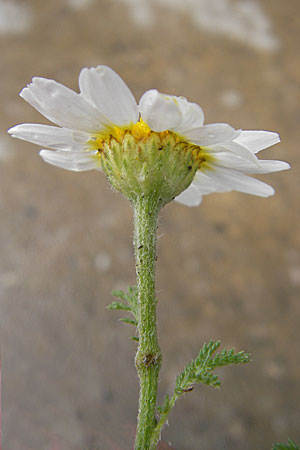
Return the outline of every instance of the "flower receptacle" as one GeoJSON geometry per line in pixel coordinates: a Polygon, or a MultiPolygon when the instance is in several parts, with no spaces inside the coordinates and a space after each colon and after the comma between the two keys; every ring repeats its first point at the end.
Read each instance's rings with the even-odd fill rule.
{"type": "Polygon", "coordinates": [[[191,183],[200,165],[206,159],[201,157],[201,152],[198,147],[180,140],[175,134],[170,132],[162,133],[151,133],[146,138],[138,139],[127,131],[121,141],[114,138],[104,142],[100,151],[102,167],[113,187],[133,202],[141,196],[152,196],[156,194],[162,207],[187,188],[191,183]]]}

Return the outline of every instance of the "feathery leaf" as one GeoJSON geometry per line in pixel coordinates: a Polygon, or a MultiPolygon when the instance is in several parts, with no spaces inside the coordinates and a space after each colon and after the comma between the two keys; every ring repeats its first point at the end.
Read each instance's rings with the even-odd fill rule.
{"type": "MultiPolygon", "coordinates": [[[[122,322],[127,323],[133,325],[137,327],[138,325],[138,290],[136,286],[128,287],[127,292],[120,290],[113,290],[111,294],[123,301],[114,301],[106,307],[111,310],[120,310],[128,312],[134,317],[132,318],[127,318],[127,317],[118,319],[122,322]]],[[[131,339],[138,342],[138,337],[134,336],[131,339]]]]}
{"type": "Polygon", "coordinates": [[[275,443],[272,449],[273,450],[300,450],[299,446],[293,441],[289,439],[287,444],[279,443],[275,443]]]}

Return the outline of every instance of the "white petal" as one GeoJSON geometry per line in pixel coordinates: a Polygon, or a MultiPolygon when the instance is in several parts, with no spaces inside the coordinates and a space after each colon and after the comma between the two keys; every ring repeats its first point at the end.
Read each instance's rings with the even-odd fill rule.
{"type": "Polygon", "coordinates": [[[73,131],[73,135],[72,136],[74,140],[77,144],[82,144],[82,145],[87,143],[87,138],[89,138],[91,137],[90,134],[81,131],[75,130],[71,130],[73,131]]]}
{"type": "Polygon", "coordinates": [[[235,141],[231,141],[223,144],[218,144],[209,146],[209,151],[214,155],[217,153],[221,152],[225,152],[229,154],[236,154],[237,156],[249,161],[257,166],[259,165],[257,157],[248,149],[246,147],[235,141]]]}
{"type": "Polygon", "coordinates": [[[196,128],[187,130],[184,136],[191,142],[204,147],[208,147],[215,144],[224,143],[231,141],[239,135],[240,131],[237,131],[227,124],[223,123],[219,123],[215,124],[211,124],[205,125],[201,127],[196,128]]]}
{"type": "Polygon", "coordinates": [[[185,131],[189,129],[203,126],[204,118],[204,114],[202,108],[198,105],[194,103],[189,102],[186,98],[182,97],[174,97],[182,114],[181,121],[177,126],[172,129],[180,134],[185,134],[185,131]]]}
{"type": "MultiPolygon", "coordinates": [[[[215,192],[228,192],[232,190],[232,188],[226,184],[224,184],[224,181],[220,178],[221,179],[216,178],[212,178],[210,177],[211,171],[204,171],[206,172],[199,170],[201,171],[196,172],[195,179],[194,177],[193,183],[197,188],[198,189],[200,194],[202,195],[206,195],[215,192]]],[[[217,168],[212,169],[215,171],[216,169],[217,168]]]]}
{"type": "Polygon", "coordinates": [[[110,68],[106,66],[99,66],[95,68],[85,68],[81,70],[79,78],[79,86],[82,94],[90,103],[95,105],[113,124],[120,126],[125,126],[138,121],[139,114],[137,105],[134,97],[130,90],[125,83],[119,76],[119,75],[110,68]]]}
{"type": "Polygon", "coordinates": [[[70,152],[61,151],[41,150],[40,155],[44,161],[51,164],[68,170],[77,171],[85,171],[100,168],[100,158],[97,157],[97,151],[70,152]]]}
{"type": "Polygon", "coordinates": [[[256,153],[277,143],[280,142],[280,138],[278,134],[274,132],[266,131],[257,131],[245,130],[240,132],[240,135],[234,140],[239,143],[245,146],[254,153],[256,153]]]}
{"type": "Polygon", "coordinates": [[[200,193],[198,188],[192,183],[189,187],[178,196],[175,198],[175,202],[176,201],[187,206],[198,206],[202,202],[202,198],[201,193],[200,193]]]}
{"type": "Polygon", "coordinates": [[[243,173],[255,174],[259,174],[275,172],[289,169],[290,167],[288,163],[282,161],[270,160],[258,160],[254,163],[246,159],[240,157],[235,154],[226,152],[215,152],[214,155],[214,165],[232,169],[237,170],[243,173]]]}
{"type": "Polygon", "coordinates": [[[91,105],[81,96],[70,89],[54,81],[43,78],[33,78],[32,83],[21,91],[20,96],[22,97],[36,109],[47,118],[53,122],[59,125],[67,128],[96,133],[106,128],[109,124],[104,115],[91,105]]]}
{"type": "Polygon", "coordinates": [[[277,160],[261,160],[259,161],[260,165],[260,171],[258,172],[257,171],[253,172],[248,171],[248,173],[268,173],[276,172],[290,169],[290,165],[286,162],[277,160]]]}
{"type": "MultiPolygon", "coordinates": [[[[83,150],[83,144],[74,141],[74,131],[69,129],[38,124],[22,124],[14,127],[8,130],[8,131],[12,136],[23,140],[28,141],[41,146],[56,149],[67,149],[77,151],[83,150]]],[[[89,138],[89,134],[85,134],[85,142],[87,142],[89,138]]]]}
{"type": "Polygon", "coordinates": [[[174,129],[181,122],[182,116],[181,111],[175,97],[166,95],[158,92],[157,90],[151,89],[153,90],[146,91],[141,98],[139,104],[139,110],[142,118],[153,131],[159,132],[174,129]]]}
{"type": "MultiPolygon", "coordinates": [[[[274,194],[274,189],[270,186],[256,179],[243,174],[237,171],[225,168],[215,168],[215,170],[206,171],[205,176],[210,179],[211,185],[215,182],[216,186],[215,192],[225,192],[233,190],[258,196],[267,197],[274,194]]],[[[199,185],[199,177],[198,180],[197,185],[200,189],[201,179],[199,185]]],[[[203,189],[207,188],[204,182],[203,189]]]]}

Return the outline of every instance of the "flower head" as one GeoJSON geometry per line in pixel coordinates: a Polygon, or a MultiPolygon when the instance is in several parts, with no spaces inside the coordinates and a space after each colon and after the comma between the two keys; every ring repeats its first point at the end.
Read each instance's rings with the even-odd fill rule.
{"type": "Polygon", "coordinates": [[[258,160],[256,153],[279,142],[279,134],[267,131],[248,131],[236,130],[226,123],[220,123],[204,125],[204,115],[201,107],[181,97],[163,94],[153,89],[145,92],[137,105],[133,95],[125,83],[113,70],[106,66],[99,66],[95,68],[83,68],[79,77],[79,94],[53,80],[42,78],[33,78],[32,83],[22,90],[20,95],[44,116],[57,125],[27,124],[18,125],[7,131],[13,136],[46,147],[39,153],[46,162],[69,170],[80,171],[103,168],[113,186],[130,198],[153,191],[162,191],[163,204],[173,199],[190,206],[199,205],[203,195],[215,192],[239,191],[264,197],[274,195],[273,187],[247,175],[281,171],[291,167],[286,162],[271,160],[258,160]]]}

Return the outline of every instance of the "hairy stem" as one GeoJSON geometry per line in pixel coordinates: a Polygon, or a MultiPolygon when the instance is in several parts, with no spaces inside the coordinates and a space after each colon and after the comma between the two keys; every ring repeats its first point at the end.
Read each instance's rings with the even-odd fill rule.
{"type": "Polygon", "coordinates": [[[140,197],[133,202],[134,212],[134,239],[138,293],[138,324],[139,344],[135,360],[137,370],[140,384],[140,390],[138,420],[135,445],[135,450],[155,450],[156,444],[151,443],[151,436],[156,424],[155,414],[157,394],[158,378],[161,362],[161,353],[157,337],[156,314],[155,275],[157,220],[160,207],[160,199],[155,195],[150,195],[143,198],[140,197]]]}

